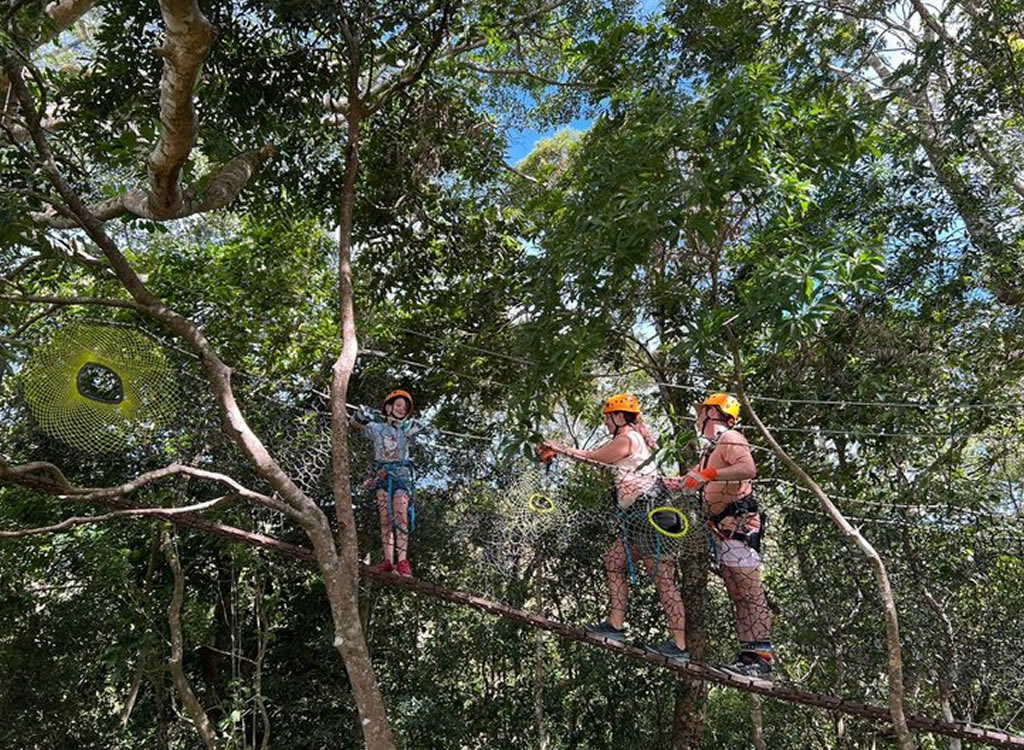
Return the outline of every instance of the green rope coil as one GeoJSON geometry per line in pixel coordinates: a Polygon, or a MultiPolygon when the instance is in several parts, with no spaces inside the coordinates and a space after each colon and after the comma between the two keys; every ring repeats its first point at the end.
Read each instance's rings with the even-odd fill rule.
{"type": "Polygon", "coordinates": [[[131,329],[97,324],[73,323],[62,327],[29,358],[23,376],[26,402],[39,425],[46,433],[76,449],[92,453],[105,453],[123,449],[135,441],[143,441],[167,426],[181,401],[176,377],[163,351],[147,337],[131,329]]]}

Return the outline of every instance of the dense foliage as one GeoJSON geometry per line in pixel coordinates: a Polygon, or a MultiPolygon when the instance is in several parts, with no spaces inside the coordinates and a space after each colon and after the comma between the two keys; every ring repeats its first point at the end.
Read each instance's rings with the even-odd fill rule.
{"type": "MultiPolygon", "coordinates": [[[[167,222],[124,215],[105,228],[157,297],[196,323],[231,367],[239,403],[254,431],[319,507],[332,509],[327,393],[340,344],[338,225],[347,147],[344,77],[352,52],[343,19],[359,27],[368,90],[443,38],[414,79],[374,101],[362,124],[352,228],[356,322],[362,350],[347,401],[375,406],[396,383],[412,391],[431,429],[416,453],[421,476],[412,556],[417,576],[576,624],[600,619],[606,600],[600,559],[610,539],[595,472],[581,472],[572,487],[589,520],[516,560],[515,575],[501,575],[484,552],[498,503],[539,434],[595,443],[599,400],[613,390],[635,390],[662,439],[661,469],[674,474],[694,460],[693,403],[706,391],[733,388],[732,335],[738,343],[745,385],[757,414],[882,554],[900,612],[908,710],[1024,731],[1018,662],[1024,589],[1020,528],[1024,482],[1024,234],[1024,175],[1016,171],[1024,144],[1024,3],[725,0],[671,3],[347,3],[199,0],[217,35],[194,91],[199,133],[181,177],[186,196],[199,196],[234,157],[273,142],[276,151],[228,207],[167,222]],[[517,164],[505,163],[510,132],[546,133],[517,164]]],[[[0,542],[0,748],[196,748],[200,740],[166,669],[174,578],[159,537],[169,532],[184,569],[184,671],[225,748],[361,747],[364,738],[317,571],[287,558],[152,519],[121,520],[0,542]]],[[[113,487],[175,461],[219,472],[271,496],[266,480],[226,434],[202,366],[170,330],[127,306],[61,303],[68,297],[131,300],[87,234],[46,224],[58,202],[18,106],[7,96],[0,145],[0,459],[5,467],[47,461],[79,487],[113,487]],[[173,364],[184,398],[173,429],[111,455],[76,452],[40,430],[22,397],[23,368],[56,327],[83,320],[130,326],[153,337],[173,364]]],[[[697,693],[665,673],[450,605],[367,584],[360,590],[360,615],[398,746],[409,748],[743,747],[752,744],[749,697],[719,687],[697,693]]],[[[40,106],[57,166],[88,204],[143,185],[159,128],[161,58],[151,51],[166,32],[157,3],[100,2],[52,41],[42,2],[0,4],[3,57],[32,63],[25,81],[40,106]]],[[[769,512],[766,582],[777,615],[776,640],[784,678],[816,692],[884,704],[886,647],[881,605],[868,565],[749,427],[760,468],[758,490],[769,512]]],[[[762,727],[770,748],[862,748],[886,730],[824,712],[766,699],[762,727]]],[[[729,604],[702,554],[679,567],[709,661],[727,660],[734,644],[729,604]]],[[[0,529],[41,528],[92,510],[31,487],[0,482],[0,529]]],[[[208,517],[302,546],[304,534],[267,508],[234,501],[208,517]]],[[[224,494],[210,484],[179,476],[129,496],[139,506],[191,505],[224,494]]],[[[379,548],[372,508],[363,501],[367,446],[351,439],[362,559],[373,560],[379,548]]],[[[663,625],[650,586],[638,589],[630,616],[638,638],[657,638],[663,625]]]]}

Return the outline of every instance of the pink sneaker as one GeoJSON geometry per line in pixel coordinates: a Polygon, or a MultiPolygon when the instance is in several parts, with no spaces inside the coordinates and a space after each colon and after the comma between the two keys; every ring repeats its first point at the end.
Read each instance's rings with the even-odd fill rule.
{"type": "Polygon", "coordinates": [[[392,573],[395,569],[394,565],[389,561],[385,560],[379,564],[368,568],[369,571],[377,573],[392,573]]]}
{"type": "Polygon", "coordinates": [[[412,570],[411,565],[407,559],[403,559],[398,562],[396,568],[398,575],[405,577],[412,577],[412,570]]]}

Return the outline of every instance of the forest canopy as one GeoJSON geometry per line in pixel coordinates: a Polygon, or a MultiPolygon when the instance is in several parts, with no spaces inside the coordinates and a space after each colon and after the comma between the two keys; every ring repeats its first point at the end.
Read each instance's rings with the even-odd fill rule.
{"type": "MultiPolygon", "coordinates": [[[[661,4],[597,1],[0,0],[0,748],[960,748],[962,738],[919,731],[906,716],[1024,735],[1024,687],[1018,673],[1024,601],[1024,4],[1020,0],[696,0],[661,4]],[[595,449],[610,436],[601,405],[613,394],[632,393],[658,443],[650,472],[686,478],[703,457],[697,408],[710,393],[734,393],[763,514],[763,581],[774,630],[775,686],[882,707],[884,722],[709,683],[697,674],[596,649],[583,630],[606,615],[605,552],[623,532],[607,492],[622,491],[606,468],[572,460],[571,450],[595,449]],[[367,439],[400,422],[408,434],[410,464],[381,468],[380,445],[367,439]],[[413,576],[381,573],[381,516],[413,576]],[[547,470],[534,447],[544,439],[566,446],[547,470]]],[[[736,649],[734,594],[709,548],[708,512],[692,495],[677,553],[659,561],[685,602],[685,637],[693,662],[716,670],[736,649]]],[[[631,558],[630,636],[645,642],[664,637],[663,593],[631,558]]]]}

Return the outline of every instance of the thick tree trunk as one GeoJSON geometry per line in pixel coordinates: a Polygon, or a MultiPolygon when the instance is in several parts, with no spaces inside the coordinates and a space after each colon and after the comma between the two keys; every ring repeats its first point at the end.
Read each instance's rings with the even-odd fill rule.
{"type": "MultiPolygon", "coordinates": [[[[687,647],[694,660],[705,662],[707,653],[707,592],[709,575],[708,550],[700,546],[694,549],[687,548],[679,562],[682,579],[680,589],[685,610],[687,647]]],[[[698,750],[702,749],[707,711],[708,685],[704,682],[683,679],[676,683],[672,733],[670,747],[674,750],[698,750]]],[[[663,387],[661,393],[671,413],[686,414],[689,407],[680,393],[663,387]]],[[[684,474],[688,467],[682,454],[677,457],[679,472],[684,474]]],[[[678,447],[684,443],[684,434],[677,430],[674,436],[678,447]]],[[[667,381],[664,372],[659,371],[655,373],[656,380],[667,381]]],[[[659,365],[653,356],[649,355],[652,365],[659,365]]],[[[659,324],[659,332],[664,327],[659,324]]]]}
{"type": "MultiPolygon", "coordinates": [[[[689,551],[680,562],[683,573],[682,584],[680,588],[686,612],[686,635],[687,647],[695,661],[705,662],[707,649],[706,604],[708,577],[707,552],[702,548],[689,551]]],[[[703,738],[706,719],[708,686],[705,682],[683,679],[677,682],[675,699],[671,745],[672,750],[700,750],[703,746],[703,738]]]]}
{"type": "Polygon", "coordinates": [[[202,13],[195,0],[161,0],[160,7],[167,33],[167,41],[154,51],[165,60],[160,85],[160,136],[148,161],[150,191],[148,206],[153,215],[158,217],[173,216],[179,212],[184,202],[180,186],[181,171],[198,137],[198,119],[192,98],[202,65],[216,36],[216,31],[202,13]]]}
{"type": "Polygon", "coordinates": [[[358,39],[350,39],[349,111],[345,166],[339,212],[339,273],[338,286],[342,347],[334,366],[330,397],[332,422],[332,487],[336,510],[338,561],[331,602],[335,623],[335,645],[343,657],[358,707],[364,737],[368,750],[392,750],[395,745],[382,698],[372,665],[360,618],[358,597],[359,563],[358,541],[351,493],[350,464],[348,450],[348,416],[346,405],[349,384],[358,354],[351,258],[356,188],[363,111],[358,89],[358,39]]]}

